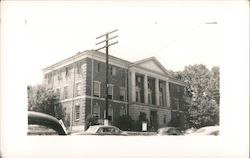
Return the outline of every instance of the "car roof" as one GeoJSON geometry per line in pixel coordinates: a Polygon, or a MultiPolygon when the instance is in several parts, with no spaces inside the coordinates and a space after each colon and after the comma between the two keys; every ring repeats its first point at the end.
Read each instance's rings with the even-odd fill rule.
{"type": "Polygon", "coordinates": [[[38,112],[30,111],[28,111],[28,124],[33,124],[46,126],[52,128],[57,131],[60,135],[66,135],[67,133],[67,132],[60,123],[58,119],[50,115],[38,112]]]}
{"type": "Polygon", "coordinates": [[[94,125],[91,127],[110,127],[119,128],[111,125],[110,125],[94,125]]]}

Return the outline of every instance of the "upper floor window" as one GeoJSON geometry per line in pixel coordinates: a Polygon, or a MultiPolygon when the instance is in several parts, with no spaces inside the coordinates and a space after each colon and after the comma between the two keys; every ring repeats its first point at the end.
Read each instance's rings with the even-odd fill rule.
{"type": "Polygon", "coordinates": [[[178,85],[176,85],[176,92],[180,92],[180,86],[178,85]]]}
{"type": "Polygon", "coordinates": [[[108,97],[109,99],[113,99],[113,85],[109,84],[108,87],[108,97]]]}
{"type": "Polygon", "coordinates": [[[48,83],[49,85],[52,81],[52,73],[49,73],[48,76],[48,83]]]}
{"type": "Polygon", "coordinates": [[[179,110],[179,99],[178,98],[174,98],[174,105],[173,109],[175,110],[179,110]]]}
{"type": "Polygon", "coordinates": [[[159,82],[159,91],[163,92],[163,82],[159,82]]]}
{"type": "Polygon", "coordinates": [[[79,74],[80,74],[81,70],[81,62],[77,62],[79,63],[76,63],[76,73],[79,74]]]}
{"type": "Polygon", "coordinates": [[[62,74],[61,70],[58,70],[58,80],[61,80],[62,78],[62,74]]]}
{"type": "Polygon", "coordinates": [[[152,93],[151,89],[148,89],[148,104],[152,104],[152,93]]]}
{"type": "Polygon", "coordinates": [[[70,69],[71,68],[67,67],[65,69],[65,77],[69,77],[70,75],[70,69]]]}
{"type": "Polygon", "coordinates": [[[140,88],[138,87],[136,87],[136,102],[140,102],[141,101],[140,96],[140,88]]]}
{"type": "Polygon", "coordinates": [[[116,67],[112,66],[110,68],[110,74],[113,76],[117,75],[116,74],[116,67]]]}
{"type": "Polygon", "coordinates": [[[159,105],[162,106],[163,104],[163,96],[161,92],[159,94],[159,105]]]}
{"type": "Polygon", "coordinates": [[[68,97],[68,86],[65,86],[64,89],[63,95],[63,99],[67,99],[68,97]]]}
{"type": "Polygon", "coordinates": [[[81,84],[80,83],[76,83],[76,96],[80,96],[81,94],[81,84]]]}
{"type": "Polygon", "coordinates": [[[100,97],[100,92],[101,88],[100,85],[101,83],[97,81],[94,81],[93,86],[93,92],[94,90],[93,94],[94,96],[99,97],[100,97]]]}
{"type": "Polygon", "coordinates": [[[138,85],[140,84],[142,79],[141,80],[141,76],[136,76],[136,86],[140,86],[138,85]]]}
{"type": "Polygon", "coordinates": [[[120,87],[120,99],[121,101],[125,101],[125,88],[124,87],[120,87]]]}
{"type": "Polygon", "coordinates": [[[101,70],[101,64],[102,63],[98,62],[95,64],[95,72],[100,72],[101,70]]]}

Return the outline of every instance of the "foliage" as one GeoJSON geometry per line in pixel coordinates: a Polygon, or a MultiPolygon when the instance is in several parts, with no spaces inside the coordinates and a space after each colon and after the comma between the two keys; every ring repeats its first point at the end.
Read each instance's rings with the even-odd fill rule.
{"type": "Polygon", "coordinates": [[[186,94],[184,97],[184,102],[186,111],[186,115],[185,115],[187,123],[188,123],[189,127],[194,127],[199,128],[204,126],[213,125],[219,124],[219,102],[215,100],[217,99],[214,93],[215,91],[219,92],[219,67],[213,67],[211,70],[207,69],[205,65],[199,64],[200,65],[194,65],[185,66],[184,71],[174,72],[169,73],[174,77],[182,80],[187,83],[187,87],[186,94]]]}
{"type": "Polygon", "coordinates": [[[130,131],[132,130],[134,125],[134,121],[132,120],[131,116],[127,115],[123,115],[121,116],[120,116],[117,122],[117,125],[116,126],[122,130],[130,131]]]}
{"type": "Polygon", "coordinates": [[[52,90],[50,89],[48,89],[40,85],[36,85],[38,86],[28,86],[27,91],[28,89],[28,109],[29,111],[33,111],[45,113],[53,116],[59,119],[61,119],[65,122],[66,121],[65,118],[66,113],[60,102],[60,95],[52,90]]]}

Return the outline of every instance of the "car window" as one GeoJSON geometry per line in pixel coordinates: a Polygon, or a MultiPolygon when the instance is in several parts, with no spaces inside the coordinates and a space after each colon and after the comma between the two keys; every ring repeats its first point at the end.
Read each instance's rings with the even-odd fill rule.
{"type": "Polygon", "coordinates": [[[111,128],[111,132],[114,133],[121,133],[121,131],[115,128],[111,128]]]}
{"type": "Polygon", "coordinates": [[[54,129],[41,125],[28,125],[28,135],[58,135],[58,134],[54,129]]]}
{"type": "Polygon", "coordinates": [[[97,133],[104,133],[112,131],[109,129],[111,128],[106,127],[100,127],[97,133]]]}
{"type": "Polygon", "coordinates": [[[219,135],[219,131],[215,131],[210,134],[211,135],[218,136],[219,135]]]}

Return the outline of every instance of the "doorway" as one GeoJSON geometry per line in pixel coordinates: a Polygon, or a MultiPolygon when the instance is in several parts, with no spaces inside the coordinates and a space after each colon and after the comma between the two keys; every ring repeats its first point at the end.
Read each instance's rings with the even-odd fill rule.
{"type": "Polygon", "coordinates": [[[150,124],[152,131],[156,131],[158,128],[158,118],[157,111],[153,110],[150,112],[150,124]]]}

